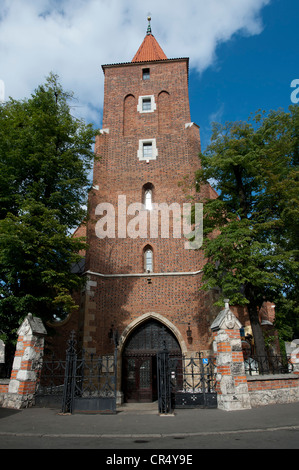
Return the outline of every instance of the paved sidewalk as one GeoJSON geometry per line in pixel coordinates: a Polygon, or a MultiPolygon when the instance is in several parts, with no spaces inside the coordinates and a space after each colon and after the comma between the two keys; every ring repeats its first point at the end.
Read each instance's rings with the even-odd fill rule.
{"type": "Polygon", "coordinates": [[[95,414],[82,414],[64,415],[60,413],[58,409],[50,408],[39,408],[35,407],[22,410],[13,410],[0,408],[0,448],[1,446],[1,436],[54,437],[72,437],[121,438],[149,438],[191,436],[204,436],[218,434],[244,433],[248,431],[262,432],[278,430],[299,430],[299,402],[294,404],[274,405],[265,406],[249,410],[228,412],[215,409],[177,409],[173,415],[160,416],[157,411],[156,405],[125,406],[118,408],[118,412],[113,415],[95,414]]]}

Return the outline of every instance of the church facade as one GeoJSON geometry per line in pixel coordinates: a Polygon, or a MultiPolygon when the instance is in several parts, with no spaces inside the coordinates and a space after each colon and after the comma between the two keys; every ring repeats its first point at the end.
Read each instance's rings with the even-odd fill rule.
{"type": "MultiPolygon", "coordinates": [[[[86,288],[78,297],[79,311],[57,329],[62,337],[71,329],[78,331],[78,337],[83,349],[96,354],[112,354],[117,340],[118,390],[124,401],[152,401],[156,399],[156,354],[163,346],[174,353],[196,356],[199,352],[205,356],[212,355],[212,333],[210,327],[218,312],[214,305],[214,293],[201,291],[204,256],[198,238],[198,250],[188,239],[188,229],[195,233],[188,222],[189,196],[193,194],[195,172],[199,167],[200,138],[199,127],[191,121],[188,92],[188,58],[168,59],[152,33],[150,23],[147,34],[131,62],[102,66],[105,79],[103,119],[102,129],[96,139],[93,185],[89,198],[89,217],[85,228],[88,246],[85,259],[84,274],[87,278],[86,288]],[[187,184],[192,190],[185,191],[187,184]]],[[[218,194],[208,185],[203,189],[205,197],[215,198],[218,194]]],[[[243,325],[249,324],[241,309],[239,319],[243,325]]]]}

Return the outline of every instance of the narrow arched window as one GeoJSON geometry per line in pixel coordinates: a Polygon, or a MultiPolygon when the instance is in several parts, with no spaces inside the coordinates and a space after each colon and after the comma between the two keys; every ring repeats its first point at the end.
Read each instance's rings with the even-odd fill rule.
{"type": "Polygon", "coordinates": [[[147,189],[145,192],[144,197],[144,203],[145,207],[147,210],[151,210],[152,208],[152,191],[151,189],[147,189]]]}
{"type": "Polygon", "coordinates": [[[153,190],[154,188],[152,184],[150,183],[148,183],[143,186],[143,191],[142,202],[144,205],[145,209],[150,210],[152,209],[153,199],[153,190]]]}
{"type": "Polygon", "coordinates": [[[153,272],[153,251],[152,249],[149,245],[145,247],[144,252],[144,268],[145,272],[153,272]]]}

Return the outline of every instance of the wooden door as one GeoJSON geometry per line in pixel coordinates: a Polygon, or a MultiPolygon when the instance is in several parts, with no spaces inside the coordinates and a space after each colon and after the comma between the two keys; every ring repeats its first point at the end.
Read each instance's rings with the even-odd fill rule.
{"type": "Polygon", "coordinates": [[[149,402],[157,400],[157,383],[156,360],[156,356],[145,356],[135,355],[137,356],[124,357],[123,378],[125,401],[128,402],[149,402]]]}
{"type": "Polygon", "coordinates": [[[152,319],[139,326],[132,334],[127,341],[124,348],[123,353],[122,388],[124,395],[125,402],[149,402],[157,400],[157,352],[166,347],[169,351],[180,352],[180,347],[172,332],[159,322],[152,319]]]}

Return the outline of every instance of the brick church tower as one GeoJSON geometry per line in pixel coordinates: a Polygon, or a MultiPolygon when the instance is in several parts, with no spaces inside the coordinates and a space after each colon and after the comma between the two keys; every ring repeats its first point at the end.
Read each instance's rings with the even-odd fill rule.
{"type": "MultiPolygon", "coordinates": [[[[168,59],[151,32],[150,19],[147,33],[132,62],[102,66],[105,77],[104,105],[102,130],[96,140],[93,185],[89,200],[89,220],[87,226],[87,240],[89,248],[86,254],[85,273],[88,277],[87,287],[81,298],[81,341],[85,349],[100,354],[111,354],[114,348],[113,336],[118,335],[118,390],[126,401],[150,401],[156,399],[155,364],[157,351],[165,344],[169,350],[190,355],[211,350],[212,339],[210,326],[216,314],[210,294],[200,291],[203,265],[203,251],[188,248],[188,242],[183,232],[183,207],[188,207],[189,201],[180,182],[192,177],[199,166],[200,139],[198,126],[191,122],[188,93],[188,58],[168,59]],[[162,207],[166,208],[166,219],[162,219],[162,207]]],[[[213,190],[207,185],[206,196],[215,197],[213,190]]]]}

